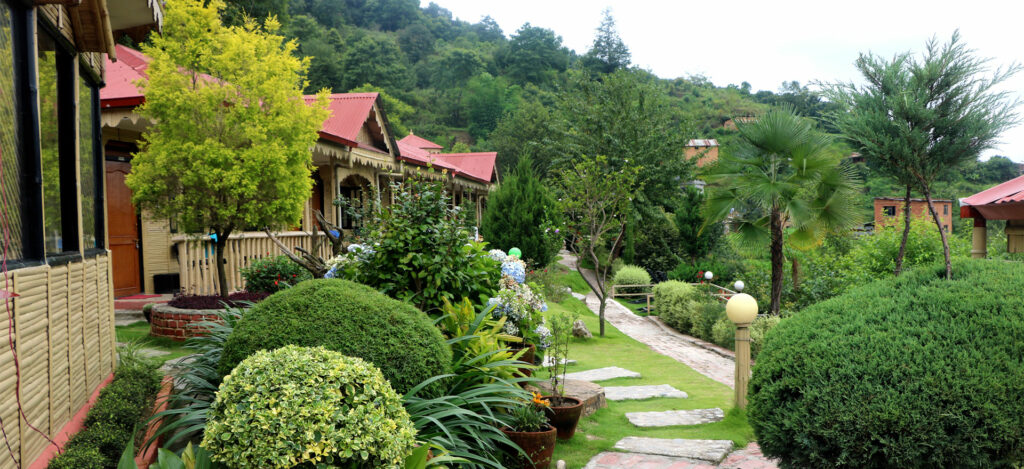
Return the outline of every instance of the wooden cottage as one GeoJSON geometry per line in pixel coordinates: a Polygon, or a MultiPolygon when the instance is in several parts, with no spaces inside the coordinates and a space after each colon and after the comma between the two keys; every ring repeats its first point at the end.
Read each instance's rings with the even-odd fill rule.
{"type": "MultiPolygon", "coordinates": [[[[496,179],[495,167],[496,153],[443,154],[441,146],[412,135],[395,141],[378,93],[342,93],[330,95],[328,106],[331,115],[324,122],[312,154],[314,186],[300,226],[294,230],[275,234],[286,244],[310,249],[312,245],[313,211],[320,210],[329,221],[347,231],[359,229],[359,223],[332,203],[340,196],[365,204],[374,193],[385,206],[391,202],[390,183],[415,173],[434,178],[443,178],[456,203],[471,202],[476,208],[476,217],[479,222],[487,195],[496,179]]],[[[150,123],[134,109],[145,100],[144,92],[137,84],[144,79],[149,58],[139,52],[119,45],[117,50],[123,60],[110,64],[109,86],[101,91],[103,138],[108,157],[106,174],[114,282],[116,297],[140,293],[167,293],[181,291],[199,294],[212,294],[218,291],[212,241],[205,237],[179,232],[169,222],[138,213],[131,203],[131,193],[123,182],[130,170],[132,154],[138,151],[143,132],[150,123]]],[[[230,291],[245,288],[239,270],[258,258],[281,253],[264,232],[242,232],[231,235],[227,248],[226,262],[230,291]]]]}
{"type": "Polygon", "coordinates": [[[1006,220],[1005,233],[1007,240],[1007,252],[1012,253],[1024,252],[1024,176],[1020,176],[968,197],[960,199],[960,217],[964,219],[971,218],[973,221],[971,258],[985,258],[987,254],[988,228],[987,220],[1006,220]]]}
{"type": "Polygon", "coordinates": [[[4,299],[4,344],[0,349],[0,423],[4,450],[0,452],[0,469],[45,465],[46,456],[55,450],[46,438],[57,438],[94,391],[109,377],[116,362],[110,254],[105,206],[104,157],[100,137],[99,89],[104,85],[105,65],[117,57],[113,38],[126,29],[141,33],[159,26],[162,15],[159,4],[151,0],[112,0],[48,1],[0,0],[0,225],[2,256],[0,297],[4,299]]]}

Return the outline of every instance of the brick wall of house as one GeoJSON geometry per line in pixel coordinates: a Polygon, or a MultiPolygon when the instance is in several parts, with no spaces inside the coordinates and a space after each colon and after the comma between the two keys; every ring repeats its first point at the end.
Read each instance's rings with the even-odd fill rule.
{"type": "MultiPolygon", "coordinates": [[[[898,223],[904,209],[904,203],[903,198],[874,198],[874,222],[876,227],[887,224],[898,223]]],[[[953,212],[952,201],[947,199],[933,199],[934,206],[944,227],[948,231],[952,229],[952,220],[953,212]]],[[[916,219],[925,219],[931,222],[932,220],[925,200],[911,198],[911,218],[916,219]]]]}

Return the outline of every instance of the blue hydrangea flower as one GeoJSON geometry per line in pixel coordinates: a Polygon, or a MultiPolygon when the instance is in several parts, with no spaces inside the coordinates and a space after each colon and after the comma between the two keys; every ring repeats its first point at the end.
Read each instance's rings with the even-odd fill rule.
{"type": "Polygon", "coordinates": [[[516,282],[521,284],[525,282],[525,265],[522,261],[514,260],[507,260],[502,264],[501,269],[502,274],[511,278],[516,282]]]}
{"type": "Polygon", "coordinates": [[[332,266],[330,270],[325,274],[324,278],[331,279],[336,277],[337,273],[337,265],[333,266],[332,266]]]}

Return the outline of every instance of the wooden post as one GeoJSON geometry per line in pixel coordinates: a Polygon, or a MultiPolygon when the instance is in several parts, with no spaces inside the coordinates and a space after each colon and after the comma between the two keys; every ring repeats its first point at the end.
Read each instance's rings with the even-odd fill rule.
{"type": "Polygon", "coordinates": [[[987,234],[986,219],[980,216],[980,214],[973,219],[974,221],[972,236],[972,242],[971,257],[977,259],[982,259],[987,257],[987,234]]]}
{"type": "Polygon", "coordinates": [[[735,394],[736,408],[745,409],[747,404],[747,390],[750,374],[750,338],[749,323],[736,324],[735,343],[735,394]]]}

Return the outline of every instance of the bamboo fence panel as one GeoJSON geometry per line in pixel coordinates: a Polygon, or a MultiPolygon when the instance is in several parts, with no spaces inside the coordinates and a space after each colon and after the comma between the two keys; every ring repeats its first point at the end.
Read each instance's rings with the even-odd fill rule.
{"type": "MultiPolygon", "coordinates": [[[[15,329],[15,342],[20,368],[21,384],[20,391],[22,410],[26,417],[19,420],[21,440],[21,461],[25,462],[32,461],[45,447],[47,443],[44,437],[29,427],[29,423],[44,433],[50,434],[49,417],[49,377],[48,306],[49,266],[42,266],[20,270],[14,275],[15,290],[20,296],[14,299],[15,329]]],[[[8,398],[16,401],[15,393],[10,393],[8,398]]]]}
{"type": "MultiPolygon", "coordinates": [[[[29,421],[20,418],[17,405],[15,365],[5,336],[0,341],[0,389],[7,390],[0,395],[0,417],[10,445],[19,464],[26,466],[37,458],[48,444],[44,437],[28,427],[28,422],[50,437],[58,432],[87,400],[88,396],[113,369],[116,355],[113,322],[113,309],[108,256],[99,256],[95,259],[59,266],[44,265],[10,271],[12,290],[20,296],[6,303],[13,317],[15,346],[19,359],[21,379],[20,396],[23,410],[29,421]]],[[[8,455],[7,446],[0,441],[0,469],[15,468],[16,464],[8,455]]],[[[3,307],[0,334],[7,333],[7,307],[3,307]]]]}
{"type": "MultiPolygon", "coordinates": [[[[10,331],[10,325],[7,314],[9,310],[13,315],[14,307],[13,302],[9,300],[3,310],[2,325],[0,329],[3,335],[0,341],[3,345],[0,349],[0,389],[6,390],[0,400],[0,420],[8,438],[9,443],[14,454],[20,461],[21,451],[21,443],[20,420],[14,395],[10,390],[15,389],[16,379],[13,355],[7,344],[7,338],[10,331]]],[[[0,444],[0,469],[12,469],[17,466],[11,459],[6,445],[0,444]]],[[[0,279],[7,285],[9,281],[13,281],[13,276],[9,279],[0,275],[0,279]]]]}
{"type": "Polygon", "coordinates": [[[71,407],[68,318],[68,289],[69,267],[66,265],[52,268],[50,272],[48,297],[50,297],[49,336],[50,394],[50,429],[59,429],[63,423],[70,419],[71,407]]]}
{"type": "Polygon", "coordinates": [[[85,321],[84,293],[82,288],[84,284],[85,272],[83,263],[69,265],[69,283],[70,287],[68,296],[69,312],[68,326],[69,334],[69,374],[71,398],[70,405],[71,409],[78,409],[87,402],[90,391],[87,386],[86,380],[85,349],[85,337],[84,333],[85,321]]]}
{"type": "MultiPolygon", "coordinates": [[[[181,283],[184,292],[190,294],[209,295],[219,293],[219,282],[217,276],[215,244],[207,237],[182,237],[172,239],[178,246],[181,283]]],[[[229,291],[243,290],[245,286],[241,270],[261,258],[280,255],[280,250],[264,232],[245,232],[230,236],[225,248],[225,270],[229,291]]],[[[308,250],[312,249],[312,233],[297,231],[275,233],[276,237],[290,249],[298,247],[308,250]]],[[[323,258],[331,255],[331,246],[324,236],[318,254],[323,258]]]]}

